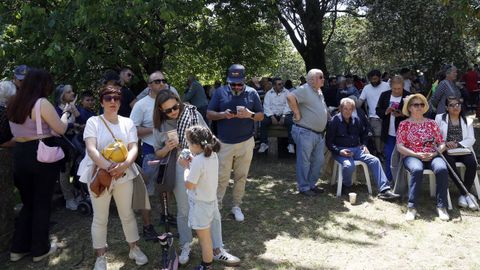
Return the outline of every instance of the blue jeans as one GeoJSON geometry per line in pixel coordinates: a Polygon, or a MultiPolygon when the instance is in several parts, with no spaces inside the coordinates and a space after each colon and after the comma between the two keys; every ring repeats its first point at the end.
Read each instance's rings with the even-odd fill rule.
{"type": "MultiPolygon", "coordinates": [[[[260,142],[268,144],[268,128],[271,124],[272,126],[272,121],[271,117],[269,117],[265,116],[261,123],[260,128],[260,142]]],[[[288,141],[289,145],[294,143],[292,136],[292,132],[291,131],[293,123],[293,116],[294,115],[290,114],[285,116],[284,122],[283,126],[287,129],[288,133],[288,141]]],[[[281,119],[281,116],[274,116],[278,121],[281,119]]]]}
{"type": "Polygon", "coordinates": [[[396,144],[396,137],[388,135],[387,140],[384,145],[385,165],[385,173],[389,181],[392,181],[393,177],[391,171],[391,158],[393,151],[394,148],[396,144]]]}
{"type": "Polygon", "coordinates": [[[366,163],[370,171],[372,172],[374,180],[380,192],[390,189],[387,178],[382,168],[380,160],[376,157],[370,154],[366,154],[359,146],[355,147],[346,147],[340,149],[348,149],[353,152],[353,157],[344,157],[340,155],[334,154],[333,158],[342,165],[342,173],[343,177],[342,182],[345,186],[352,186],[352,175],[355,169],[354,161],[357,160],[366,163]]]}
{"type": "Polygon", "coordinates": [[[448,205],[447,197],[448,179],[448,172],[446,164],[441,157],[436,157],[428,162],[424,162],[417,158],[409,156],[405,158],[403,162],[405,167],[410,173],[410,185],[408,203],[408,208],[415,208],[417,199],[420,191],[423,179],[423,169],[430,169],[434,172],[436,180],[436,190],[437,208],[446,208],[448,205]]]}
{"type": "Polygon", "coordinates": [[[293,125],[291,134],[297,146],[296,157],[296,177],[298,189],[301,192],[307,191],[315,187],[320,176],[324,161],[324,139],[323,135],[314,132],[295,125],[293,125]]]}
{"type": "MultiPolygon", "coordinates": [[[[174,191],[177,207],[177,227],[179,235],[179,240],[181,247],[186,243],[191,243],[193,239],[192,232],[191,228],[188,226],[189,204],[188,197],[185,186],[184,173],[184,169],[177,161],[176,166],[176,181],[174,191]]],[[[210,226],[211,228],[211,235],[213,246],[213,248],[222,248],[223,246],[221,220],[219,217],[215,216],[210,226]]]]}

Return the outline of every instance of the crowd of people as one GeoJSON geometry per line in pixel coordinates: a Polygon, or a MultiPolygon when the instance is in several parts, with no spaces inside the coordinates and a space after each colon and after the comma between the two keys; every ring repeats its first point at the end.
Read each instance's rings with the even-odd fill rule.
{"type": "Polygon", "coordinates": [[[400,166],[410,173],[406,221],[414,220],[424,168],[435,172],[438,216],[442,220],[449,220],[447,208],[448,177],[456,173],[456,162],[464,163],[466,170],[463,184],[454,181],[461,193],[457,203],[461,207],[477,209],[476,199],[468,193],[475,179],[477,161],[472,147],[475,141],[472,120],[466,117],[465,95],[476,95],[478,88],[478,76],[469,71],[463,76],[467,92],[457,81],[457,68],[451,64],[444,67],[432,91],[426,91],[426,84],[407,69],[402,69],[399,76],[373,70],[367,74],[368,83],[357,76],[343,75],[329,78],[326,85],[324,72],[317,69],[310,70],[296,88],[290,79],[285,81],[278,77],[246,80],[245,66],[234,64],[227,69],[226,83],[203,87],[193,75],[188,78],[183,96],[169,84],[162,71],[153,71],[147,79],[148,86],[137,96],[127,87],[135,74],[128,66],[117,72],[107,72],[98,91],[84,91],[77,95],[72,84],[61,84],[55,87],[51,75],[46,71],[21,65],[15,68],[13,81],[0,81],[0,147],[13,147],[14,182],[23,204],[16,223],[10,259],[15,262],[30,254],[34,261],[42,261],[58,248],[49,241],[49,223],[54,185],[59,182],[67,210],[76,210],[82,195],[72,178],[86,184],[93,208],[93,217],[91,230],[92,244],[97,256],[94,269],[107,269],[107,229],[110,202],[113,195],[129,250],[129,257],[139,266],[149,261],[138,245],[140,236],[131,199],[136,196],[135,180],[142,174],[147,195],[145,207],[141,207],[143,237],[148,241],[159,237],[152,223],[149,196],[156,196],[162,183],[157,182],[159,172],[172,183],[172,195],[176,201],[176,217],[166,213],[161,219],[177,225],[180,245],[179,264],[188,264],[193,238],[192,229],[196,231],[202,250],[202,263],[195,269],[212,269],[213,260],[236,266],[241,260],[224,249],[220,209],[227,205],[237,222],[245,221],[245,215],[241,207],[250,166],[258,140],[258,154],[268,151],[268,130],[271,125],[284,126],[288,134],[288,152],[296,155],[296,181],[299,194],[308,197],[318,196],[325,191],[318,184],[328,150],[342,171],[342,194],[349,194],[356,160],[366,163],[377,186],[379,199],[390,200],[398,199],[394,186],[404,178],[390,169],[395,166],[391,158],[397,152],[401,155],[400,166]],[[62,156],[46,162],[39,149],[61,152],[62,156]],[[80,156],[67,142],[78,140],[84,143],[85,155],[80,156]],[[113,180],[97,193],[92,184],[102,180],[101,175],[113,180]],[[232,202],[223,201],[230,179],[234,179],[232,202]],[[167,160],[165,170],[155,170],[151,164],[159,160],[167,160]],[[54,93],[54,105],[47,99],[54,93]],[[454,170],[448,171],[447,162],[454,170]],[[101,107],[96,110],[97,99],[101,107]]]}

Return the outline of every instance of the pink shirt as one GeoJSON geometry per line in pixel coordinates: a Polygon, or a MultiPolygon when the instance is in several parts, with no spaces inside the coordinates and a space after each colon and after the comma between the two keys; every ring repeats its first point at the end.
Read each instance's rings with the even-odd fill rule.
{"type": "Polygon", "coordinates": [[[416,123],[406,120],[402,121],[399,125],[397,132],[397,144],[401,144],[417,153],[420,152],[436,152],[436,147],[444,142],[438,126],[435,121],[430,119],[426,119],[423,123],[416,123]]]}
{"type": "MultiPolygon", "coordinates": [[[[27,118],[23,124],[19,124],[9,121],[10,128],[13,136],[16,137],[37,137],[36,123],[29,117],[27,117],[27,118]]],[[[42,127],[42,131],[44,135],[49,134],[51,134],[51,130],[47,123],[42,120],[41,123],[42,127]]]]}

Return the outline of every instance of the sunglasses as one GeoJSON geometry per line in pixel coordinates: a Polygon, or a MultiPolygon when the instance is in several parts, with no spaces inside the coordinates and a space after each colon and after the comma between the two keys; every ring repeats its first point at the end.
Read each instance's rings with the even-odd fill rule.
{"type": "Polygon", "coordinates": [[[416,108],[424,108],[425,107],[425,103],[414,103],[410,105],[413,107],[416,108]]]}
{"type": "Polygon", "coordinates": [[[279,86],[283,86],[283,83],[278,83],[275,85],[279,86]]]}
{"type": "Polygon", "coordinates": [[[452,103],[448,105],[448,107],[453,108],[460,108],[462,104],[460,103],[452,103]]]}
{"type": "Polygon", "coordinates": [[[127,73],[127,76],[131,78],[132,77],[135,75],[131,73],[127,73]]]}
{"type": "Polygon", "coordinates": [[[243,87],[244,84],[242,83],[230,83],[229,85],[232,87],[243,87]]]}
{"type": "Polygon", "coordinates": [[[111,102],[112,100],[116,101],[120,101],[121,100],[121,96],[117,95],[105,95],[103,98],[103,100],[107,102],[111,102]]]}
{"type": "Polygon", "coordinates": [[[170,108],[164,110],[162,111],[166,114],[169,114],[173,112],[174,111],[175,111],[179,110],[180,106],[181,105],[177,103],[176,105],[175,105],[170,108]]]}
{"type": "Polygon", "coordinates": [[[149,83],[160,84],[162,83],[165,84],[167,83],[167,80],[165,79],[157,79],[152,81],[149,83]]]}

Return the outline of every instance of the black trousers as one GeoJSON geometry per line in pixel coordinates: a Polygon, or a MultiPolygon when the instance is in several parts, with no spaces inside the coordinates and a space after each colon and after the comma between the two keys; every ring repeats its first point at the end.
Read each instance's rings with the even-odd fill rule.
{"type": "MultiPolygon", "coordinates": [[[[38,162],[36,158],[36,153],[38,146],[38,141],[32,141],[23,143],[16,143],[13,160],[14,183],[19,191],[23,206],[16,222],[11,252],[18,253],[22,253],[31,252],[32,256],[40,256],[48,252],[50,248],[49,231],[49,224],[51,212],[51,202],[54,190],[54,186],[59,177],[60,167],[59,162],[49,164],[38,162]]],[[[44,141],[49,146],[48,139],[44,141]]]]}
{"type": "MultiPolygon", "coordinates": [[[[457,175],[458,177],[462,177],[461,176],[455,164],[456,162],[460,162],[464,164],[466,168],[464,177],[463,182],[466,189],[470,191],[472,186],[474,182],[476,172],[477,164],[473,154],[455,156],[451,156],[446,153],[444,155],[446,159],[457,175]]],[[[461,187],[455,179],[451,171],[449,170],[450,177],[459,190],[462,195],[466,195],[466,193],[461,187]]]]}

